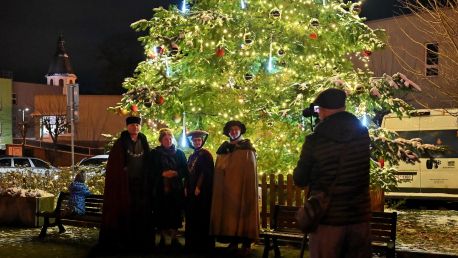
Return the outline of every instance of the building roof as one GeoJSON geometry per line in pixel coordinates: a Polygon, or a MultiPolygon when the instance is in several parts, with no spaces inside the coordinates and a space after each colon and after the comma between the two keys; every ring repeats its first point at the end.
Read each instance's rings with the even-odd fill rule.
{"type": "Polygon", "coordinates": [[[61,33],[59,37],[57,44],[57,48],[54,56],[49,67],[47,75],[48,76],[63,74],[74,74],[74,72],[69,60],[69,57],[65,49],[65,42],[61,33]]]}

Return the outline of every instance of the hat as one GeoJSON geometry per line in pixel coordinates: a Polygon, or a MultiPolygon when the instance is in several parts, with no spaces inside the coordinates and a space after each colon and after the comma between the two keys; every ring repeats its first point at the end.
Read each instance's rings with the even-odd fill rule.
{"type": "Polygon", "coordinates": [[[130,116],[131,117],[127,117],[126,120],[126,125],[133,124],[133,123],[137,124],[141,124],[141,119],[140,117],[130,116]]]}
{"type": "Polygon", "coordinates": [[[203,147],[208,137],[209,133],[205,131],[201,130],[196,130],[189,132],[186,136],[189,146],[194,149],[192,142],[192,139],[195,138],[202,138],[202,143],[201,147],[203,147]]]}
{"type": "Polygon", "coordinates": [[[329,89],[322,91],[316,98],[314,102],[314,105],[324,108],[329,109],[336,109],[340,108],[345,107],[346,95],[346,93],[342,90],[334,88],[329,88],[329,89]]]}
{"type": "Polygon", "coordinates": [[[223,134],[229,137],[230,137],[229,134],[230,128],[233,126],[238,126],[241,130],[241,134],[244,134],[246,131],[246,127],[242,122],[235,120],[231,120],[226,123],[223,129],[223,134]]]}
{"type": "Polygon", "coordinates": [[[192,131],[188,133],[187,132],[187,137],[193,138],[197,138],[202,137],[200,138],[205,138],[207,137],[209,133],[205,131],[201,130],[196,130],[192,131]]]}

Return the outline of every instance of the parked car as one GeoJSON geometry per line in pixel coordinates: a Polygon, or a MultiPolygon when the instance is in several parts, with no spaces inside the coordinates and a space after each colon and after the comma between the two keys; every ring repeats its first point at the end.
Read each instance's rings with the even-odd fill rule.
{"type": "Polygon", "coordinates": [[[59,169],[51,165],[47,162],[43,160],[37,158],[31,157],[0,157],[0,173],[20,171],[19,172],[31,171],[37,173],[59,172],[59,169]]]}
{"type": "Polygon", "coordinates": [[[82,159],[78,164],[78,166],[99,166],[106,163],[108,160],[108,156],[110,155],[98,155],[91,157],[82,159]]]}
{"type": "Polygon", "coordinates": [[[101,172],[104,173],[105,171],[106,162],[108,161],[108,156],[110,155],[98,155],[91,157],[82,159],[77,165],[78,169],[86,171],[89,176],[92,176],[97,168],[101,168],[101,172]]]}

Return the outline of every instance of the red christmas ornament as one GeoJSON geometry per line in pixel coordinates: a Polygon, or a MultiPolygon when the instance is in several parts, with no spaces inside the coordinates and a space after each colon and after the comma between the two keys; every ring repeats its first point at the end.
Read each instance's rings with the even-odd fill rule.
{"type": "Polygon", "coordinates": [[[371,56],[372,52],[369,50],[364,50],[363,52],[363,56],[367,57],[371,56]]]}
{"type": "Polygon", "coordinates": [[[156,53],[160,54],[160,55],[164,54],[165,49],[163,48],[165,47],[159,46],[157,47],[156,48],[156,53]]]}
{"type": "Polygon", "coordinates": [[[313,40],[316,40],[318,37],[317,33],[311,33],[310,35],[309,33],[309,38],[313,40]]]}
{"type": "Polygon", "coordinates": [[[162,96],[158,96],[157,98],[156,96],[155,102],[156,104],[161,105],[163,104],[165,100],[162,96]]]}
{"type": "Polygon", "coordinates": [[[138,106],[136,105],[132,105],[131,107],[131,111],[134,112],[138,112],[138,106]]]}
{"type": "Polygon", "coordinates": [[[225,52],[224,48],[220,47],[217,47],[216,52],[216,56],[219,57],[223,57],[225,54],[225,52]]]}
{"type": "Polygon", "coordinates": [[[383,168],[384,168],[384,160],[385,159],[381,158],[379,160],[380,167],[383,168]]]}

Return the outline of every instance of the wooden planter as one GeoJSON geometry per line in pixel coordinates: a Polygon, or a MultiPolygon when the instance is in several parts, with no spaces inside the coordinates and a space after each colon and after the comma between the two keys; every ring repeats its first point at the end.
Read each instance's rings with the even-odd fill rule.
{"type": "Polygon", "coordinates": [[[43,225],[43,218],[38,219],[36,215],[38,211],[52,211],[54,208],[54,197],[12,197],[2,196],[0,199],[0,225],[22,226],[29,227],[37,227],[43,225]]]}
{"type": "Polygon", "coordinates": [[[381,188],[377,187],[373,187],[370,189],[371,205],[371,211],[383,212],[384,210],[384,192],[381,188]]]}

